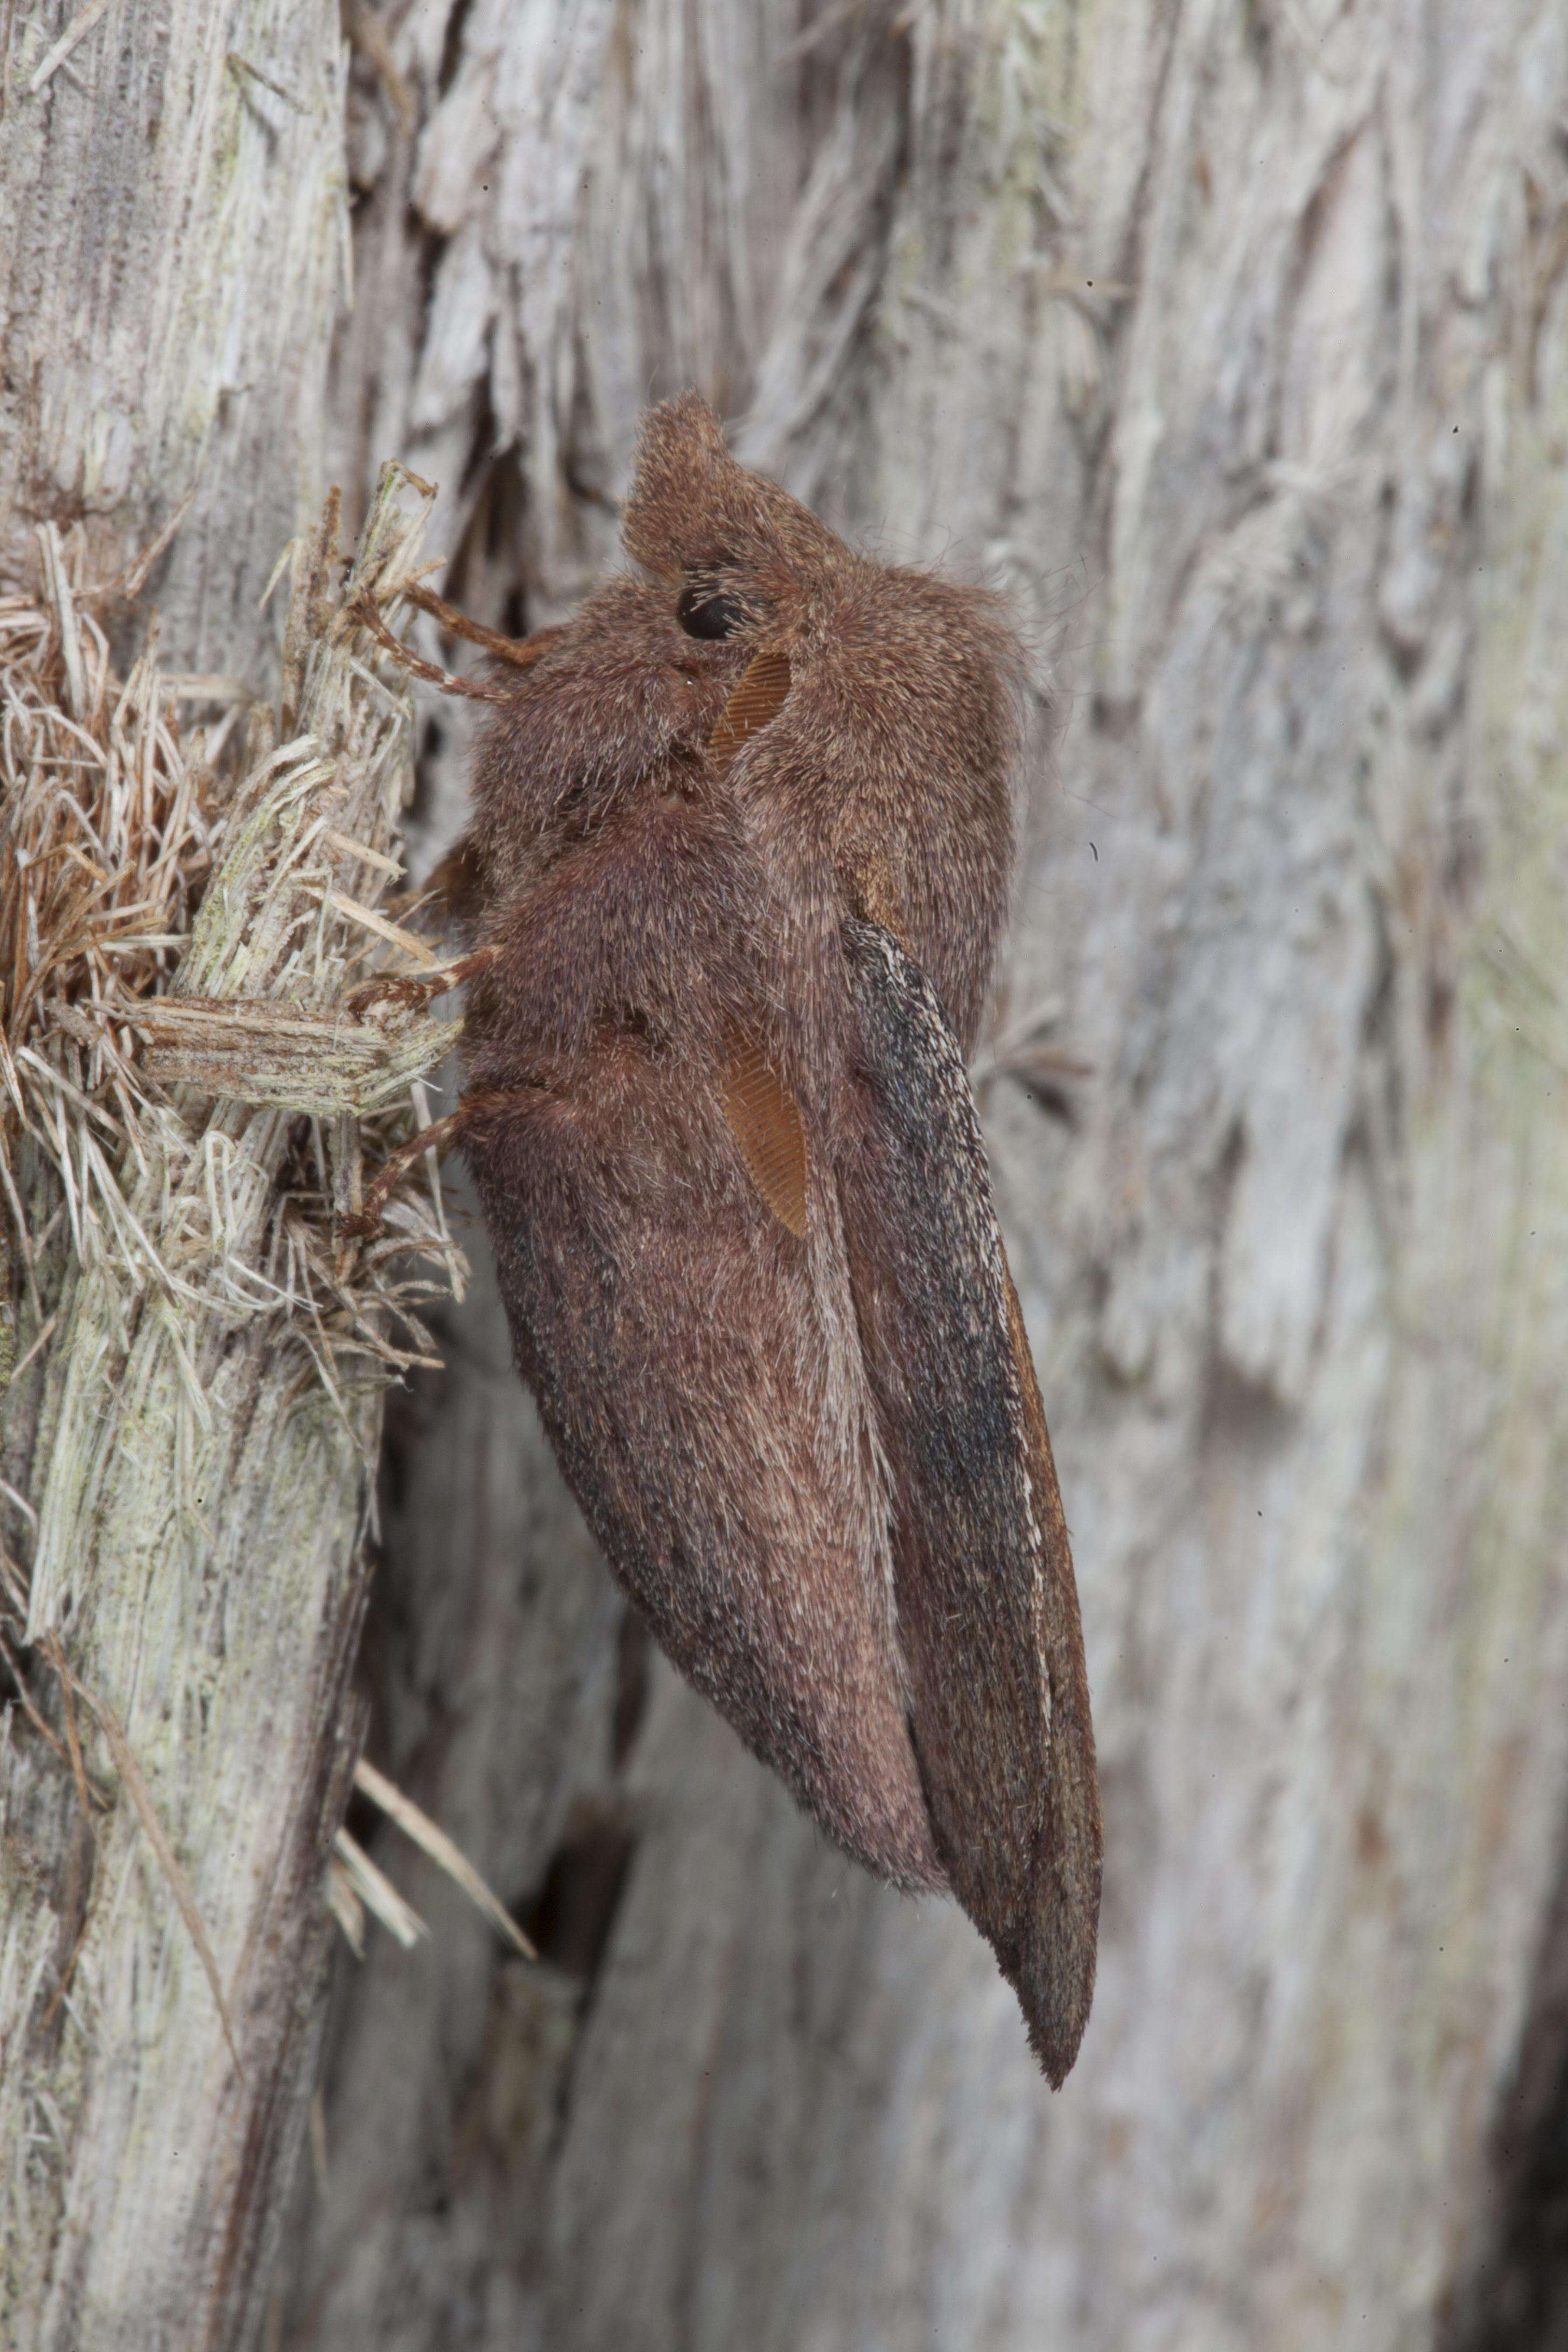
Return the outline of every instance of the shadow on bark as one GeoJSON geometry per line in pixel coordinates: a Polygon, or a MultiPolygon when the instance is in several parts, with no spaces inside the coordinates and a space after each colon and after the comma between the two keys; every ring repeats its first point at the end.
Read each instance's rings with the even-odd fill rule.
{"type": "Polygon", "coordinates": [[[1437,2352],[1554,2352],[1568,2340],[1568,1822],[1560,1834],[1556,1895],[1545,1925],[1516,2061],[1500,2107],[1489,2150],[1489,2173],[1473,2234],[1473,2249],[1436,2336],[1437,2352]]]}

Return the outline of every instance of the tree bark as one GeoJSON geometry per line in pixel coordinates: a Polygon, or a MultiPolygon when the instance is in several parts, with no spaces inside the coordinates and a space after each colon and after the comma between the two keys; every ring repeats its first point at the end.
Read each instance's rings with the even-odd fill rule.
{"type": "Polygon", "coordinates": [[[29,560],[31,529],[40,519],[83,526],[103,578],[155,541],[188,498],[192,504],[154,580],[166,658],[196,673],[253,668],[260,684],[277,652],[256,607],[285,543],[318,505],[325,485],[323,400],[332,324],[348,289],[348,221],[342,127],[347,63],[336,8],[321,0],[295,8],[247,0],[217,11],[197,0],[174,0],[153,15],[114,0],[101,12],[49,0],[25,14],[10,0],[0,10],[4,39],[0,131],[0,555],[12,573],[29,560]]]}
{"type": "MultiPolygon", "coordinates": [[[[467,1933],[407,1958],[382,1947],[343,1987],[328,2085],[326,2174],[301,2221],[289,2343],[654,2347],[1416,2344],[1458,2310],[1500,2227],[1494,2137],[1559,1880],[1568,1639],[1562,1567],[1564,1130],[1559,862],[1567,334],[1564,21],[1556,7],[1025,5],[1018,0],[801,13],[792,5],[485,5],[386,16],[412,130],[363,64],[351,99],[360,305],[340,346],[331,406],[350,472],[395,447],[444,484],[456,592],[490,621],[548,620],[609,562],[637,417],[650,398],[696,381],[736,419],[738,446],[882,551],[1005,578],[1037,662],[1026,858],[984,1104],[1076,1541],[1107,1790],[1108,1881],[1100,1995],[1079,2068],[1054,2102],[1033,2074],[1012,2004],[961,1918],[887,1896],[827,1852],[695,1699],[608,1641],[525,1412],[500,1373],[494,1302],[476,1297],[391,1455],[375,1738],[409,1783],[531,1907],[548,1964],[531,1976],[467,1933]],[[521,1730],[486,1695],[528,1659],[526,1688],[582,1686],[584,1729],[515,1783],[521,1730]],[[471,1459],[499,1507],[447,1506],[471,1459]]],[[[454,829],[464,742],[447,711],[426,739],[430,838],[454,829]]]]}
{"type": "MultiPolygon", "coordinates": [[[[362,1730],[348,1693],[364,1595],[363,1534],[386,1376],[388,1288],[330,1270],[328,1171],[349,1206],[359,1097],[329,1085],[334,1045],[300,1031],[299,1014],[340,1011],[364,927],[338,905],[374,899],[413,772],[408,715],[345,615],[330,537],[296,571],[281,659],[259,593],[321,482],[321,394],[343,254],[342,55],[334,10],[168,10],[0,13],[5,113],[0,124],[0,551],[4,765],[5,1180],[21,1219],[5,1235],[3,1623],[10,1698],[0,1740],[0,2137],[5,2147],[0,2337],[30,2352],[246,2346],[261,2326],[289,2183],[315,2080],[326,1990],[328,1868],[362,1730]],[[210,1040],[245,998],[245,1034],[283,1024],[287,1082],[257,1067],[216,1104],[211,1084],[145,1094],[126,1028],[152,1008],[115,993],[156,898],[153,940],[165,1079],[178,1080],[184,1027],[210,1040]],[[149,651],[121,692],[88,615],[177,522],[156,577],[163,669],[149,651]],[[55,803],[98,814],[60,831],[41,862],[98,877],[78,932],[37,920],[26,827],[55,803]],[[217,730],[181,730],[179,706],[243,697],[232,666],[280,692],[251,713],[247,761],[221,762],[217,730]],[[26,982],[98,953],[98,981],[26,1029],[26,982]],[[212,865],[193,928],[190,893],[158,879],[187,856],[212,865]],[[89,945],[122,906],[112,954],[89,945]]],[[[351,587],[385,581],[407,535],[391,486],[376,504],[351,587]]]]}
{"type": "MultiPolygon", "coordinates": [[[[105,473],[67,398],[113,338],[74,335],[127,246],[25,199],[35,148],[87,100],[60,72],[23,100],[58,21],[16,26],[0,185],[40,261],[7,275],[7,412],[0,519],[97,495],[127,548],[150,537],[225,434],[243,487],[215,488],[210,457],[160,593],[184,661],[266,673],[251,604],[318,466],[362,509],[386,457],[437,480],[448,595],[515,631],[565,609],[609,563],[638,414],[695,382],[734,420],[737,446],[890,560],[942,561],[1008,584],[1036,666],[1018,910],[981,1094],[1078,1554],[1107,1801],[1107,1893],[1098,2003],[1078,2070],[1052,2099],[986,1952],[951,1907],[900,1902],[836,1857],[623,1621],[511,1376],[492,1285],[443,1318],[444,1372],[416,1375],[390,1433],[365,1666],[372,1750],[531,1922],[544,1963],[514,1961],[422,1864],[371,1843],[434,1931],[340,1960],[318,2160],[300,2176],[271,2324],[294,2349],[865,2347],[1517,2346],[1551,2340],[1551,2232],[1531,2234],[1563,2064],[1568,1435],[1563,877],[1568,530],[1568,24],[1552,0],[944,0],[842,9],[786,0],[355,0],[344,137],[330,102],[336,34],[312,13],[209,26],[178,5],[124,54],[253,148],[262,232],[237,231],[219,141],[163,179],[78,126],[71,149],[159,256],[179,219],[226,223],[223,266],[171,281],[148,407],[122,401],[146,468],[105,473]],[[356,296],[318,394],[332,287],[333,174],[347,155],[356,296]],[[225,344],[202,285],[238,304],[225,344]]],[[[426,704],[414,854],[426,865],[459,827],[468,715],[426,704]]],[[[282,2161],[234,2206],[261,2244],[281,2194],[282,2161]]],[[[63,1789],[36,1837],[57,1874],[69,1848],[63,1789]]],[[[112,10],[67,63],[120,55],[112,10]]],[[[276,2127],[297,2129],[308,2035],[276,2127]]]]}

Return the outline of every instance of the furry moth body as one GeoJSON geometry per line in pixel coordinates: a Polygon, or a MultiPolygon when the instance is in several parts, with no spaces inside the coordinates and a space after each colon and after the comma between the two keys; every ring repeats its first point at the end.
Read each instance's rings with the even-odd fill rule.
{"type": "Polygon", "coordinates": [[[966,1072],[1004,915],[1010,860],[1016,648],[990,601],[975,592],[861,559],[786,494],[731,461],[707,405],[689,395],[648,418],[624,536],[652,580],[618,579],[592,596],[500,700],[478,764],[468,859],[478,912],[459,1125],[493,1244],[516,1353],[567,1477],[615,1570],[665,1649],[846,1851],[903,1888],[952,1888],[994,1948],[1053,2083],[1072,2064],[1092,1996],[1101,1853],[1094,1758],[1076,1592],[1044,1417],[994,1213],[966,1072]]]}

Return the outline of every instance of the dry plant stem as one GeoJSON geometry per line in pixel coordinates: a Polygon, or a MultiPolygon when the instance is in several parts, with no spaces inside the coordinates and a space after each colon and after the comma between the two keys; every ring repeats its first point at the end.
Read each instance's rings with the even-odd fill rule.
{"type": "Polygon", "coordinates": [[[374,7],[364,0],[353,0],[344,12],[344,27],[353,45],[367,58],[403,129],[411,131],[415,122],[415,106],[408,85],[395,65],[390,38],[374,7]]]}
{"type": "MultiPolygon", "coordinates": [[[[112,1708],[70,1679],[68,1686],[81,1690],[102,1730],[122,1787],[130,1798],[199,1955],[224,2031],[224,2035],[237,2074],[244,2074],[230,2011],[216,1963],[186,1877],[163,1828],[153,1798],[135,1756],[112,1708]]],[[[79,1752],[72,1734],[73,1763],[79,1752]]],[[[63,1679],[69,1670],[61,1668],[63,1679]]]]}
{"type": "Polygon", "coordinates": [[[294,551],[279,709],[254,721],[242,772],[224,784],[175,727],[151,649],[121,684],[54,531],[40,535],[43,594],[0,593],[0,1144],[19,1365],[5,1401],[5,1615],[54,1668],[54,1725],[15,1728],[0,1757],[7,1853],[29,1858],[0,1877],[0,2133],[14,2150],[0,2248],[0,2339],[40,2348],[243,2341],[311,2084],[329,1925],[327,1870],[359,1739],[345,1697],[364,1591],[362,1544],[385,1380],[432,1351],[417,1311],[461,1263],[425,1189],[393,1205],[397,1247],[344,1255],[334,1229],[397,1139],[412,1084],[450,1042],[450,1029],[397,1014],[364,1024],[342,1008],[367,939],[399,937],[374,903],[395,877],[395,826],[412,778],[410,718],[399,674],[387,683],[353,605],[368,590],[395,601],[415,573],[424,509],[388,468],[340,592],[333,511],[294,551]]]}
{"type": "MultiPolygon", "coordinates": [[[[449,1025],[428,1022],[372,1023],[356,1015],[353,998],[338,1009],[320,1014],[265,1000],[217,1002],[170,996],[136,1010],[133,1028],[143,1043],[142,1068],[163,1087],[183,1087],[258,1108],[271,1106],[327,1119],[345,1114],[363,1119],[406,1098],[409,1087],[437,1065],[453,1042],[449,1025]]],[[[397,989],[402,976],[394,976],[387,987],[397,989]]]]}
{"type": "Polygon", "coordinates": [[[522,1958],[537,1958],[535,1948],[479,1874],[446,1832],[375,1768],[362,1758],[355,1773],[355,1784],[447,1873],[522,1958]]]}

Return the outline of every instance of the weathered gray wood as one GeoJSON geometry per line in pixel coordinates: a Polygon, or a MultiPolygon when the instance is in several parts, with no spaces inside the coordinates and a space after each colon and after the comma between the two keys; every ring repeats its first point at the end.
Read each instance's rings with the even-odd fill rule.
{"type": "MultiPolygon", "coordinates": [[[[359,1721],[347,1696],[365,1588],[363,1537],[386,1372],[387,1300],[366,1277],[330,1271],[326,1207],[302,1208],[295,1108],[253,1087],[262,1109],[181,1090],[136,1107],[118,1160],[30,1223],[50,1319],[23,1301],[18,1341],[33,1368],[7,1394],[3,1429],[7,1503],[26,1527],[7,1536],[5,1610],[9,1673],[36,1690],[26,1720],[10,1723],[0,1783],[6,1869],[0,1882],[0,2135],[9,2150],[0,2303],[7,2341],[45,2347],[245,2343],[258,2324],[324,2017],[327,1864],[357,1751],[359,1721]],[[21,1649],[55,1681],[16,1664],[21,1649]]],[[[366,855],[384,860],[413,773],[408,711],[372,674],[365,632],[332,618],[340,591],[310,564],[292,610],[284,710],[289,740],[242,778],[215,835],[216,864],[172,983],[205,1001],[340,1007],[362,938],[326,902],[366,855]]],[[[347,593],[379,577],[405,533],[391,483],[374,506],[347,593]]],[[[38,1151],[10,1127],[5,1150],[34,1205],[52,1205],[38,1151]]],[[[348,1205],[353,1138],[346,1118],[327,1138],[348,1205]]],[[[15,1051],[47,1056],[48,1032],[15,1051]]],[[[8,819],[27,779],[9,777],[8,819]]]]}
{"type": "MultiPolygon", "coordinates": [[[[984,1953],[952,1911],[898,1904],[828,1853],[704,1710],[656,1667],[637,1727],[636,1661],[509,1377],[492,1296],[459,1312],[389,1461],[384,1596],[367,1658],[375,1750],[541,1927],[552,1961],[528,1975],[420,1877],[429,1941],[344,1966],[322,2142],[273,2311],[294,2346],[689,2347],[1414,2346],[1486,2305],[1492,2126],[1551,1984],[1568,1699],[1563,1525],[1568,1177],[1562,892],[1568,453],[1568,26],[1552,0],[1159,5],[1142,0],[944,0],[801,13],[793,0],[434,0],[355,10],[345,180],[337,11],[108,7],[35,97],[27,89],[71,11],[0,5],[5,71],[0,139],[0,551],[40,513],[85,519],[110,571],[197,497],[156,582],[173,660],[265,679],[274,640],[255,597],[323,470],[362,508],[385,456],[440,480],[453,589],[492,622],[548,619],[607,562],[638,411],[694,379],[736,418],[740,445],[879,548],[1009,580],[1039,664],[1027,859],[1000,1017],[1092,1073],[985,1087],[999,1178],[1075,1532],[1108,1793],[1109,1875],[1100,1992],[1080,2068],[1052,2102],[984,1953]],[[323,392],[352,181],[357,299],[323,392]]],[[[13,2179],[47,2209],[76,2178],[48,2342],[243,2340],[311,2060],[309,1910],[342,1760],[329,1737],[352,1637],[356,1472],[325,1424],[229,1492],[229,1611],[190,1645],[161,1560],[124,1545],[121,1650],[157,1631],[200,1681],[244,1652],[296,1711],[163,1717],[150,1667],[132,1732],[231,1980],[239,1936],[205,1800],[260,1732],[268,1741],[236,1832],[279,1859],[289,1935],[249,1964],[277,2101],[187,2188],[167,2151],[237,2116],[205,1979],[122,1805],[95,1872],[68,1777],[12,1738],[5,2005],[63,1970],[88,1893],[164,1975],[82,1957],[96,2041],[190,2061],[143,2139],[67,2052],[31,2112],[9,2133],[13,2179]],[[240,1569],[264,1554],[300,1580],[297,1610],[240,1569]],[[78,2135],[106,2116],[96,2176],[78,2135]]],[[[466,714],[442,708],[428,749],[425,855],[456,830],[466,714]]]]}
{"type": "MultiPolygon", "coordinates": [[[[354,1332],[324,1329],[258,1277],[296,1273],[280,1230],[292,1098],[262,1087],[260,1112],[174,1094],[112,1176],[145,1244],[79,1249],[46,1170],[6,1111],[6,1147],[32,1216],[38,1298],[8,1252],[5,1282],[31,1366],[5,1397],[6,1633],[45,1727],[9,1705],[0,1740],[0,2336],[21,2352],[244,2346],[257,2333],[314,2076],[326,1995],[327,1865],[362,1727],[349,1691],[364,1594],[363,1538],[386,1367],[371,1353],[345,1360],[344,1339],[377,1343],[378,1307],[354,1332]],[[192,1930],[195,1920],[225,2000],[232,2045],[192,1930]],[[53,1729],[81,1747],[88,1805],[53,1729]]],[[[37,578],[36,523],[77,524],[89,581],[123,572],[178,519],[173,549],[154,564],[164,670],[240,672],[277,692],[279,618],[258,613],[261,589],[321,486],[321,393],[346,251],[341,120],[342,53],[336,7],[143,10],[0,8],[0,572],[37,578]]],[[[291,1006],[337,1006],[364,938],[322,903],[328,888],[375,897],[353,842],[384,857],[413,773],[406,711],[373,676],[369,639],[332,626],[338,575],[318,581],[284,667],[287,753],[256,776],[247,821],[229,829],[179,984],[206,999],[277,994],[291,1006]]],[[[26,779],[5,767],[8,820],[26,779]]]]}
{"type": "MultiPolygon", "coordinates": [[[[1090,1077],[1055,1081],[1066,1121],[998,1076],[986,1090],[1000,1179],[1075,1535],[1107,1787],[1108,1887],[1100,1992],[1079,2069],[1053,2103],[984,1953],[952,1913],[905,1906],[846,1873],[698,1706],[662,1680],[620,1786],[639,1836],[601,1969],[560,1982],[584,2008],[563,2084],[493,1979],[482,2067],[468,1958],[422,1952],[424,2013],[451,2002],[458,2041],[411,2051],[385,1956],[352,1985],[327,2105],[328,2181],[306,2224],[289,2341],[314,2345],[825,2347],[1421,2344],[1483,2237],[1489,2127],[1515,2053],[1560,1860],[1568,1667],[1563,1565],[1567,1168],[1561,877],[1568,397],[1567,24],[1554,5],[1194,7],[965,0],[816,15],[747,0],[655,0],[636,11],[486,0],[388,20],[418,132],[397,129],[386,83],[357,66],[360,308],[331,404],[367,463],[394,447],[444,481],[465,596],[486,618],[548,618],[607,560],[637,415],[649,395],[695,378],[738,418],[741,446],[882,548],[1009,578],[1066,731],[1038,750],[1004,1029],[1031,1014],[1090,1077]],[[495,2134],[496,2073],[517,2089],[495,2134]]],[[[402,1642],[415,1654],[461,1577],[478,1613],[518,1538],[395,1532],[402,1642]]],[[[426,1725],[401,1718],[391,1744],[415,1790],[445,1791],[457,1684],[434,1664],[426,1725]]],[[[483,1412],[458,1360],[395,1476],[421,1487],[453,1416],[483,1412]]],[[[468,1790],[461,1827],[483,1855],[519,1793],[468,1790]]],[[[555,1591],[554,1517],[520,1555],[555,1591]]],[[[513,1866],[545,1867],[539,1813],[513,1866]]]]}
{"type": "Polygon", "coordinates": [[[0,556],[9,570],[26,557],[31,525],[42,517],[87,526],[105,578],[153,542],[189,497],[190,511],[153,581],[169,654],[194,672],[242,668],[258,688],[266,683],[272,641],[255,608],[279,551],[324,488],[322,397],[331,326],[348,289],[348,226],[342,127],[345,56],[335,0],[279,8],[270,0],[172,0],[153,12],[129,0],[93,12],[83,0],[0,6],[0,556]],[[65,33],[88,15],[94,20],[63,61],[36,88],[65,33]]]}
{"type": "MultiPolygon", "coordinates": [[[[499,1297],[481,1277],[465,1302],[433,1318],[447,1369],[414,1376],[409,1398],[394,1401],[391,1458],[382,1495],[382,1551],[366,1662],[373,1701],[370,1745],[510,1902],[530,1896],[563,1839],[613,1867],[628,1807],[612,1764],[618,1606],[514,1375],[499,1297]]],[[[431,1926],[431,1936],[407,1953],[373,1928],[363,1965],[342,1956],[325,2137],[325,2198],[314,2179],[301,2185],[300,2226],[330,2214],[307,2275],[295,2277],[284,2342],[353,2340],[377,2330],[387,2347],[443,2344],[474,2310],[499,2343],[526,2342],[537,2319],[546,2189],[573,2055],[584,1969],[534,1968],[504,1955],[491,1931],[428,1865],[380,1842],[372,1848],[431,1926]]],[[[451,1213],[478,1266],[484,1261],[470,1194],[458,1183],[451,1213]]]]}

